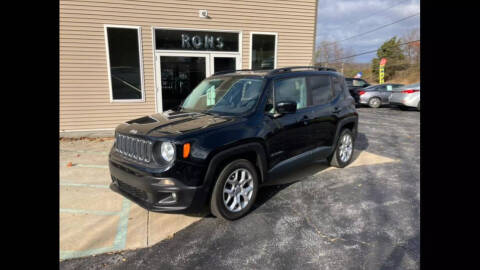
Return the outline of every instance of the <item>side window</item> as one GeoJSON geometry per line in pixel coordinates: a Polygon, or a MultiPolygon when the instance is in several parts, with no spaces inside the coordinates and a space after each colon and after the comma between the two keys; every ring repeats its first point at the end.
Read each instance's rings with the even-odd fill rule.
{"type": "Polygon", "coordinates": [[[392,91],[393,90],[393,86],[391,85],[387,85],[386,88],[387,91],[392,91]]]}
{"type": "Polygon", "coordinates": [[[286,101],[295,101],[297,104],[297,109],[299,109],[307,107],[307,92],[306,81],[305,77],[294,77],[296,78],[291,78],[276,80],[274,86],[275,93],[274,94],[275,98],[275,102],[286,101]]]}
{"type": "Polygon", "coordinates": [[[357,86],[362,87],[366,84],[363,80],[353,80],[353,86],[357,86]]]}
{"type": "Polygon", "coordinates": [[[339,77],[335,76],[332,76],[333,87],[334,93],[334,97],[336,97],[340,94],[342,93],[343,89],[341,82],[339,77]]]}
{"type": "Polygon", "coordinates": [[[325,104],[331,101],[333,97],[333,94],[331,89],[330,80],[328,76],[326,75],[315,75],[317,76],[312,76],[308,77],[308,81],[311,91],[310,89],[311,95],[312,105],[320,105],[325,104]]]}

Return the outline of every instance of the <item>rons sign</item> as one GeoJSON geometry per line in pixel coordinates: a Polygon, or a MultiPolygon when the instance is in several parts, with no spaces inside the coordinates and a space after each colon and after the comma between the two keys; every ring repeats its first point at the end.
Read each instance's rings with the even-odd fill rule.
{"type": "Polygon", "coordinates": [[[173,50],[208,51],[238,52],[239,48],[238,43],[239,40],[238,33],[228,32],[216,32],[198,31],[176,30],[155,29],[155,46],[157,50],[173,50]]]}

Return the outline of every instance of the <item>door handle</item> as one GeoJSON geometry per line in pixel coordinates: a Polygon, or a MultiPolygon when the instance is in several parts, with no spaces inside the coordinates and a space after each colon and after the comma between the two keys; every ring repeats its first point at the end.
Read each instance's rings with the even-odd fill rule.
{"type": "Polygon", "coordinates": [[[303,118],[303,123],[304,125],[308,125],[308,121],[309,117],[306,115],[304,115],[303,118]]]}

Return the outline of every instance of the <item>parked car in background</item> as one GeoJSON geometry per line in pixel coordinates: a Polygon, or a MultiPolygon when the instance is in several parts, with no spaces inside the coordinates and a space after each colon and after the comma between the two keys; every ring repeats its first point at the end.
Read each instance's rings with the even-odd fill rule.
{"type": "Polygon", "coordinates": [[[358,89],[357,94],[358,92],[359,98],[359,104],[369,105],[371,108],[377,108],[383,105],[389,104],[389,98],[393,91],[399,87],[403,86],[403,84],[381,84],[379,85],[374,85],[364,88],[358,89]]]}
{"type": "Polygon", "coordinates": [[[416,83],[400,87],[402,88],[395,89],[392,94],[389,100],[390,104],[398,106],[401,110],[410,107],[416,108],[420,112],[420,83],[416,83]]]}
{"type": "Polygon", "coordinates": [[[356,104],[358,104],[359,103],[359,99],[358,90],[367,87],[371,85],[366,81],[362,79],[358,78],[345,78],[346,84],[347,82],[347,87],[351,95],[354,99],[356,104]]]}

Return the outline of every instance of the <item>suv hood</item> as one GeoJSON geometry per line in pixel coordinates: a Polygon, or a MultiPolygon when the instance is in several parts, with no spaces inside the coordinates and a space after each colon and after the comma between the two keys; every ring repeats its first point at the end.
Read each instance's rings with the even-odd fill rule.
{"type": "Polygon", "coordinates": [[[226,123],[231,122],[236,118],[232,117],[222,116],[200,113],[176,112],[170,110],[162,113],[153,114],[129,121],[118,126],[116,130],[118,132],[124,134],[155,136],[181,135],[185,133],[208,128],[225,124],[226,123]]]}

